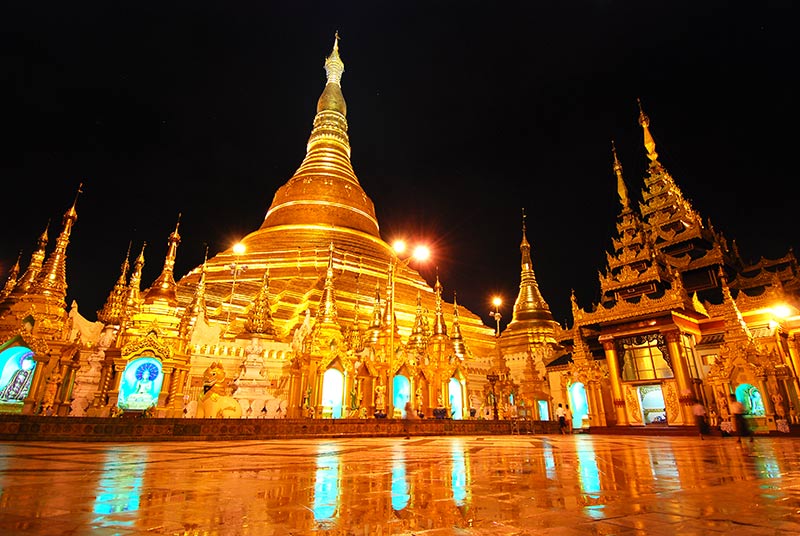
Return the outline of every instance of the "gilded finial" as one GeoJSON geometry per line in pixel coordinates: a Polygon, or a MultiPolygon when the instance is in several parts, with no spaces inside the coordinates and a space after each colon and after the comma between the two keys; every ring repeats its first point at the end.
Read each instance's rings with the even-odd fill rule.
{"type": "Polygon", "coordinates": [[[637,100],[640,112],[639,117],[639,123],[642,127],[644,132],[644,145],[647,150],[651,165],[657,164],[658,155],[655,150],[655,142],[649,130],[650,120],[648,116],[644,112],[641,101],[638,97],[637,100]]]}
{"type": "Polygon", "coordinates": [[[338,43],[340,38],[337,30],[335,37],[333,48],[331,54],[326,59],[325,64],[325,68],[327,76],[327,82],[341,86],[341,78],[344,71],[344,64],[339,56],[338,43]]]}
{"type": "Polygon", "coordinates": [[[627,188],[624,181],[621,163],[620,164],[614,142],[612,138],[611,145],[612,143],[613,165],[613,169],[617,179],[617,188],[620,201],[624,209],[629,209],[629,200],[627,188]]]}

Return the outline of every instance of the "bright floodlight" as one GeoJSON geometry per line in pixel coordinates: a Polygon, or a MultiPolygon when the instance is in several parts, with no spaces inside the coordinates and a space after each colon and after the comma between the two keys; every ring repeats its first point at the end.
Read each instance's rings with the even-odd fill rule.
{"type": "Polygon", "coordinates": [[[492,300],[492,304],[496,307],[498,307],[502,305],[503,301],[501,297],[497,296],[494,296],[492,300]]]}
{"type": "Polygon", "coordinates": [[[428,247],[420,245],[420,246],[415,247],[413,254],[414,258],[419,261],[423,261],[427,260],[430,256],[430,251],[428,247]]]}
{"type": "Polygon", "coordinates": [[[786,318],[790,316],[791,312],[788,306],[784,304],[780,304],[773,307],[773,312],[777,317],[782,318],[786,318]]]}
{"type": "Polygon", "coordinates": [[[397,241],[393,242],[392,246],[394,250],[397,254],[400,254],[404,252],[406,248],[406,244],[405,241],[401,240],[395,240],[397,241]]]}
{"type": "Polygon", "coordinates": [[[246,248],[244,244],[240,242],[238,243],[237,243],[233,246],[233,250],[234,254],[239,255],[243,254],[246,250],[246,248]]]}

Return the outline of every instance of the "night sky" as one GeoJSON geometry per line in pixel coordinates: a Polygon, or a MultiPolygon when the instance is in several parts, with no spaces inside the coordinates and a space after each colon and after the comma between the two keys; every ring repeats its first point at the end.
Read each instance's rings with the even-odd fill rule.
{"type": "Polygon", "coordinates": [[[114,284],[130,240],[136,253],[148,241],[143,287],[150,285],[162,268],[167,238],[182,213],[176,278],[201,263],[206,243],[212,256],[259,227],[276,191],[300,166],[325,77],[323,63],[339,30],[353,167],[367,195],[374,201],[383,239],[401,236],[433,244],[434,261],[420,271],[431,284],[438,268],[448,302],[453,296],[492,326],[490,296],[504,295],[503,325],[509,320],[520,276],[521,213],[525,210],[535,272],[543,295],[559,323],[570,317],[570,288],[584,308],[599,300],[598,271],[604,270],[619,208],[610,145],[614,139],[631,196],[639,200],[647,165],[636,99],[642,99],[661,160],[698,212],[738,246],[745,259],[775,258],[798,246],[797,99],[797,10],[791,1],[767,2],[653,2],[443,2],[317,2],[38,2],[4,6],[0,22],[0,167],[5,225],[0,233],[1,281],[21,250],[24,270],[39,235],[51,219],[51,248],[80,182],[85,183],[76,208],[79,215],[68,251],[68,302],[77,299],[81,313],[92,320],[114,284]]]}

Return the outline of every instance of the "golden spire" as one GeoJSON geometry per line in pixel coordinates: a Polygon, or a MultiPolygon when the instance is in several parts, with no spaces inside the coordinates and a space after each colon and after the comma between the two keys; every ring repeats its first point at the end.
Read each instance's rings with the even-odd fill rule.
{"type": "Polygon", "coordinates": [[[127,291],[127,275],[129,268],[129,259],[131,247],[130,243],[123,263],[121,267],[121,273],[114,287],[108,297],[102,309],[97,312],[97,319],[106,325],[121,325],[124,319],[126,311],[127,291]]]}
{"type": "Polygon", "coordinates": [[[64,215],[62,222],[62,229],[57,239],[55,248],[51,253],[31,287],[31,292],[43,295],[57,307],[66,307],[65,299],[67,287],[66,276],[66,251],[74,224],[77,220],[76,203],[82,187],[82,182],[78,188],[73,204],[64,215]]]}
{"type": "Polygon", "coordinates": [[[25,294],[33,283],[41,270],[44,261],[46,248],[48,242],[49,220],[46,228],[40,236],[37,242],[37,249],[32,255],[26,270],[17,282],[10,295],[17,297],[25,294]]]}
{"type": "Polygon", "coordinates": [[[461,333],[459,320],[458,307],[456,298],[456,294],[454,291],[454,303],[453,301],[454,308],[452,328],[452,334],[450,337],[453,343],[454,354],[461,359],[463,359],[466,353],[465,345],[463,337],[461,333]]]}
{"type": "Polygon", "coordinates": [[[368,329],[369,335],[369,343],[373,345],[378,343],[382,328],[382,320],[381,299],[380,284],[377,280],[374,295],[374,303],[371,321],[368,329]]]}
{"type": "Polygon", "coordinates": [[[730,291],[724,270],[721,266],[718,273],[721,284],[723,296],[725,335],[724,337],[726,345],[731,344],[738,340],[752,341],[753,337],[730,291]]]}
{"type": "Polygon", "coordinates": [[[393,283],[395,266],[394,267],[394,262],[390,261],[387,274],[387,293],[382,325],[390,329],[393,325],[396,333],[398,332],[395,312],[394,309],[394,287],[393,283]]]}
{"type": "Polygon", "coordinates": [[[180,244],[181,238],[178,232],[179,228],[181,215],[179,214],[175,229],[170,235],[168,239],[168,249],[162,272],[159,276],[145,293],[144,298],[144,302],[148,304],[160,299],[167,301],[168,305],[173,307],[178,304],[176,288],[173,271],[178,245],[180,244]]]}
{"type": "Polygon", "coordinates": [[[334,246],[332,241],[329,245],[329,255],[325,281],[319,307],[317,313],[317,324],[324,323],[329,323],[338,324],[338,316],[334,293],[333,280],[334,273],[333,266],[333,260],[334,246]]]}
{"type": "Polygon", "coordinates": [[[6,297],[10,295],[16,284],[20,269],[21,252],[20,252],[16,261],[9,272],[6,282],[3,288],[0,292],[0,302],[2,302],[6,297]]]}
{"type": "Polygon", "coordinates": [[[617,178],[617,184],[618,194],[622,205],[625,210],[630,209],[629,202],[628,191],[623,178],[622,167],[618,159],[614,141],[612,140],[613,167],[614,172],[617,178]]]}
{"type": "Polygon", "coordinates": [[[147,242],[143,242],[141,251],[134,263],[134,267],[131,273],[127,294],[126,305],[126,315],[129,316],[135,313],[139,312],[141,303],[141,280],[143,267],[145,263],[144,253],[147,242]]]}
{"type": "Polygon", "coordinates": [[[447,336],[447,330],[443,315],[442,304],[442,294],[443,288],[440,282],[437,269],[436,281],[434,286],[435,298],[435,317],[433,329],[433,336],[447,336]]]}
{"type": "Polygon", "coordinates": [[[639,123],[642,127],[644,132],[644,145],[647,150],[649,158],[651,162],[651,167],[660,166],[657,160],[658,156],[655,150],[655,142],[649,130],[650,121],[648,116],[644,113],[641,100],[637,98],[640,112],[639,117],[639,123]]]}
{"type": "Polygon", "coordinates": [[[353,311],[354,317],[348,333],[347,341],[351,350],[358,352],[363,349],[362,334],[359,315],[360,313],[360,293],[359,288],[361,272],[360,271],[355,274],[355,302],[353,311]]]}
{"type": "Polygon", "coordinates": [[[416,309],[414,325],[408,341],[408,346],[416,350],[421,353],[424,352],[427,345],[426,321],[422,304],[421,292],[418,289],[416,300],[416,309]]]}
{"type": "Polygon", "coordinates": [[[341,90],[341,78],[344,71],[344,65],[339,55],[337,33],[332,51],[325,62],[327,81],[319,100],[311,134],[308,140],[306,156],[292,178],[276,192],[261,229],[283,225],[295,225],[334,226],[358,230],[379,238],[379,229],[373,204],[361,187],[351,165],[345,100],[341,90]]]}
{"type": "Polygon", "coordinates": [[[203,264],[202,264],[200,277],[196,286],[191,303],[185,309],[180,322],[178,330],[180,337],[185,340],[190,340],[191,334],[198,318],[202,317],[205,323],[208,323],[206,304],[205,299],[208,252],[208,247],[206,247],[203,264]]]}
{"type": "Polygon", "coordinates": [[[274,336],[276,333],[273,322],[269,297],[269,267],[265,269],[261,287],[253,302],[252,307],[244,324],[245,332],[249,334],[253,334],[274,336]]]}
{"type": "Polygon", "coordinates": [[[523,208],[522,239],[520,247],[521,255],[521,275],[520,290],[514,305],[512,322],[531,320],[538,320],[553,321],[552,315],[547,304],[541,295],[532,266],[530,247],[526,234],[526,216],[523,208]]]}

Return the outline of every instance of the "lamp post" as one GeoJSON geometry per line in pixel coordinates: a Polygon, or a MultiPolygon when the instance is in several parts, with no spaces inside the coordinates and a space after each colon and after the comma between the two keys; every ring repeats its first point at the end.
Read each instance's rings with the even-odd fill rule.
{"type": "Polygon", "coordinates": [[[239,274],[247,271],[248,267],[247,265],[239,265],[239,257],[246,251],[245,245],[238,241],[232,248],[234,255],[234,262],[229,265],[230,270],[233,277],[232,282],[232,286],[227,315],[225,333],[227,334],[230,328],[231,313],[235,291],[236,282],[239,274]]]}
{"type": "Polygon", "coordinates": [[[497,400],[495,392],[495,383],[499,380],[499,376],[494,373],[489,373],[486,377],[490,384],[491,388],[492,401],[493,409],[493,417],[495,421],[499,419],[498,411],[497,400]]]}
{"type": "Polygon", "coordinates": [[[499,312],[499,308],[503,302],[502,298],[498,296],[494,296],[492,300],[492,304],[496,310],[490,312],[489,314],[496,322],[496,337],[500,337],[500,321],[502,317],[501,313],[499,312]]]}

